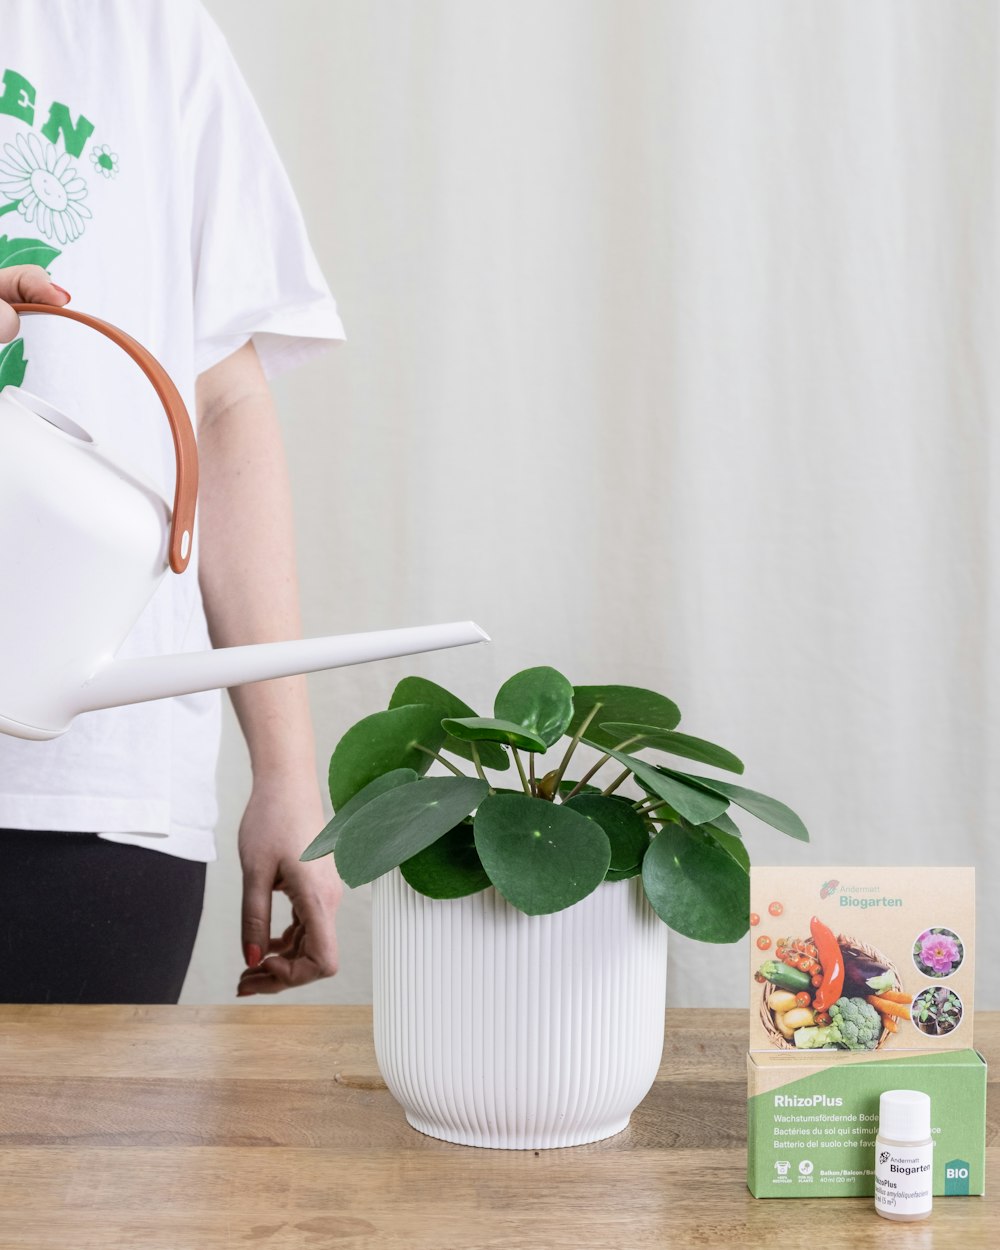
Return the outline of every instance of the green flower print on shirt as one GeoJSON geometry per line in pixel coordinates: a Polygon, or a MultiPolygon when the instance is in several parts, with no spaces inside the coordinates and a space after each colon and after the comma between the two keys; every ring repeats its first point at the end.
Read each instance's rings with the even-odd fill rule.
{"type": "MultiPolygon", "coordinates": [[[[18,134],[0,150],[0,217],[16,212],[45,239],[0,235],[0,268],[33,263],[47,270],[66,245],[80,239],[92,214],[86,202],[89,192],[77,164],[94,130],[94,124],[81,113],[75,117],[64,102],[53,102],[43,123],[43,112],[36,113],[37,90],[28,78],[8,68],[0,81],[0,113],[20,120],[30,127],[41,122],[38,136],[29,130],[18,134]]],[[[22,339],[0,346],[0,392],[8,385],[21,385],[27,365],[22,339]]],[[[117,177],[119,169],[118,155],[105,144],[93,147],[90,156],[94,169],[106,179],[117,177]]]]}
{"type": "Polygon", "coordinates": [[[14,144],[8,143],[3,147],[4,158],[0,158],[0,188],[10,200],[18,199],[18,211],[28,224],[36,224],[41,233],[64,244],[78,239],[85,230],[84,220],[92,217],[91,211],[83,202],[88,193],[87,184],[79,177],[76,164],[66,151],[60,155],[52,143],[43,143],[33,134],[19,133],[14,144]]]}
{"type": "Polygon", "coordinates": [[[91,152],[91,160],[96,170],[106,178],[116,177],[119,171],[119,159],[117,153],[112,152],[107,144],[94,147],[91,152]]]}
{"type": "Polygon", "coordinates": [[[20,386],[23,381],[28,361],[24,358],[24,344],[23,339],[19,338],[0,349],[0,391],[9,386],[20,386]]]}
{"type": "MultiPolygon", "coordinates": [[[[84,200],[88,193],[87,185],[79,176],[76,163],[67,152],[60,155],[52,143],[41,142],[35,135],[20,133],[13,143],[4,144],[0,160],[0,191],[11,201],[0,208],[0,216],[17,211],[27,224],[33,224],[42,234],[63,244],[74,241],[84,233],[86,219],[93,217],[84,200]]],[[[0,234],[0,268],[29,264],[38,265],[46,270],[61,253],[60,249],[41,239],[21,237],[12,238],[0,234]]],[[[27,365],[23,340],[19,338],[0,348],[0,392],[8,385],[22,385],[27,365]]]]}
{"type": "MultiPolygon", "coordinates": [[[[26,264],[36,264],[46,269],[61,253],[58,249],[37,239],[25,238],[10,238],[6,235],[0,235],[0,268],[26,264]]],[[[9,385],[20,386],[23,380],[27,364],[24,354],[24,342],[19,338],[0,348],[0,391],[9,385]]],[[[16,207],[16,203],[0,208],[0,215],[16,207]]]]}

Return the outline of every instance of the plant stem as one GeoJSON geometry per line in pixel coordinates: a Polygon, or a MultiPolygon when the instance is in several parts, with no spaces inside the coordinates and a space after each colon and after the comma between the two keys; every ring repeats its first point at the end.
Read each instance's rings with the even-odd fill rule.
{"type": "Polygon", "coordinates": [[[477,773],[483,781],[488,781],[482,767],[476,743],[473,740],[470,744],[474,763],[477,773]]]}
{"type": "Polygon", "coordinates": [[[529,777],[532,797],[537,797],[538,791],[534,768],[534,764],[535,752],[529,752],[529,777]]]}
{"type": "MultiPolygon", "coordinates": [[[[603,765],[608,760],[612,758],[611,754],[606,753],[589,769],[563,801],[565,802],[576,794],[603,765]]],[[[642,735],[637,735],[625,740],[613,749],[619,750],[642,737],[642,735]]]]}
{"type": "Polygon", "coordinates": [[[525,793],[531,795],[532,792],[529,786],[517,748],[511,744],[511,747],[525,793]]]}
{"type": "Polygon", "coordinates": [[[604,796],[611,794],[625,779],[631,775],[631,769],[626,767],[618,777],[606,788],[601,792],[604,796]]]}
{"type": "Polygon", "coordinates": [[[594,706],[575,734],[558,768],[553,794],[558,797],[560,784],[571,757],[589,725],[599,709],[603,704],[598,701],[594,706]]]}
{"type": "Polygon", "coordinates": [[[646,814],[646,811],[650,811],[656,808],[667,805],[667,801],[657,796],[650,796],[645,799],[637,802],[636,809],[640,814],[646,814]]]}
{"type": "Polygon", "coordinates": [[[635,742],[642,740],[642,739],[648,735],[633,735],[633,736],[623,741],[613,749],[619,751],[635,742]]]}
{"type": "Polygon", "coordinates": [[[442,756],[419,743],[413,745],[415,745],[417,749],[423,751],[439,762],[456,775],[462,777],[467,776],[463,772],[442,756]]]}
{"type": "Polygon", "coordinates": [[[569,792],[563,800],[564,803],[576,795],[589,780],[603,765],[608,759],[613,758],[608,754],[604,754],[584,775],[577,783],[575,787],[569,792]]]}
{"type": "Polygon", "coordinates": [[[14,200],[0,209],[0,216],[4,215],[17,209],[17,208],[21,200],[14,200]]]}

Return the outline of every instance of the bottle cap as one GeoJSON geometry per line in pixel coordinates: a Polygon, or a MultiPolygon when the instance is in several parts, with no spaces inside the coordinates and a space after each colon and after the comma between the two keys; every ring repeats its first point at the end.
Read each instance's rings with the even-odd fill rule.
{"type": "Polygon", "coordinates": [[[880,1099],[879,1135],[890,1140],[905,1142],[916,1142],[926,1140],[931,1136],[930,1125],[930,1097],[921,1091],[900,1089],[882,1092],[880,1099]]]}

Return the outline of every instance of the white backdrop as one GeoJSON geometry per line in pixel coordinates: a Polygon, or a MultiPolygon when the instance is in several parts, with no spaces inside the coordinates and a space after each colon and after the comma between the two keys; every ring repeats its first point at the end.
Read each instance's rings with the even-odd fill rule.
{"type": "MultiPolygon", "coordinates": [[[[346,727],[385,704],[397,679],[416,672],[445,684],[487,715],[497,686],[520,667],[551,663],[576,683],[635,683],[672,695],[685,713],[682,729],[723,742],[747,759],[746,784],[785,799],[803,815],[815,840],[806,848],[746,818],[750,852],[759,863],[976,864],[980,875],[980,1005],[1000,1008],[990,906],[1000,890],[998,458],[998,10],[989,0],[930,3],[685,0],[295,0],[276,9],[264,0],[210,0],[283,153],[345,323],[349,342],[276,384],[293,472],[308,634],[475,618],[495,643],[310,677],[322,768],[346,727]]],[[[249,774],[231,715],[220,773],[223,813],[202,926],[183,1002],[230,1001],[241,966],[235,833],[249,774]]],[[[670,1002],[737,1006],[745,1001],[747,946],[706,947],[677,938],[671,945],[670,1002]]],[[[336,978],[268,1001],[367,1001],[371,995],[368,890],[350,893],[341,911],[342,971],[336,978]]]]}

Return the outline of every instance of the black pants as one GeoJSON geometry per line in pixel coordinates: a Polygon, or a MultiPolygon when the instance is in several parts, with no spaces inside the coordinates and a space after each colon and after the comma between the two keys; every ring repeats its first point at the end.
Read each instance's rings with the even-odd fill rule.
{"type": "Polygon", "coordinates": [[[0,1003],[105,1003],[126,1004],[177,1003],[191,958],[202,912],[207,865],[137,846],[106,841],[94,833],[45,832],[0,829],[0,1003]]]}

